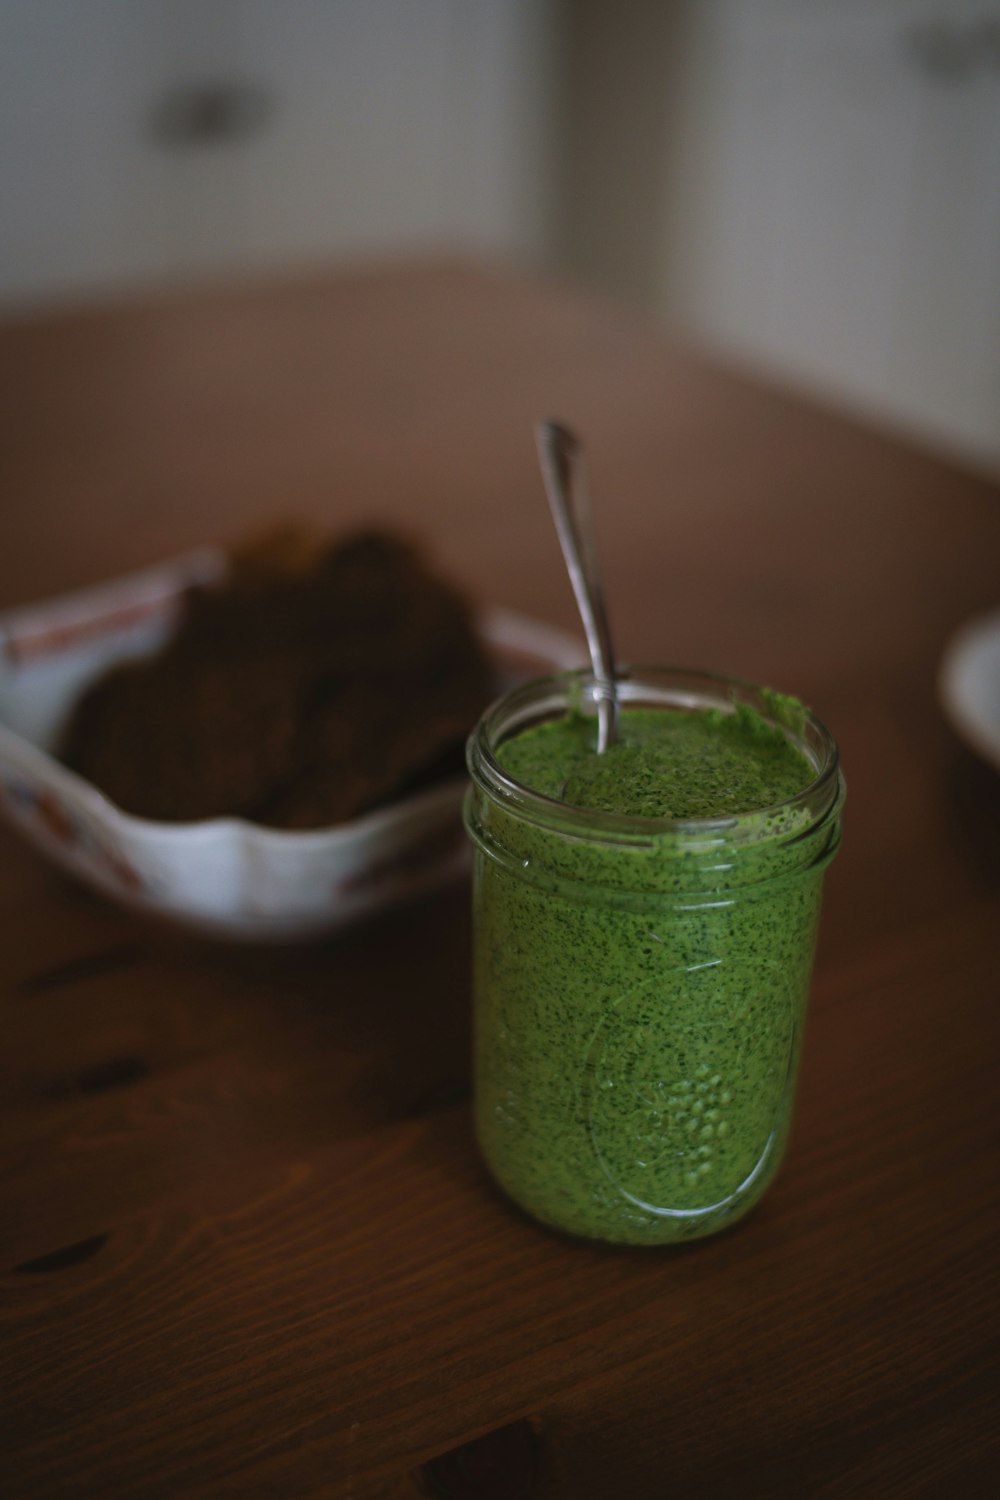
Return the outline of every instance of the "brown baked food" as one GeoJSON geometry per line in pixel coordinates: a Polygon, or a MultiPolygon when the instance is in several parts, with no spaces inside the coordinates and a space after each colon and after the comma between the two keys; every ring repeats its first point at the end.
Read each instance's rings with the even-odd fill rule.
{"type": "Polygon", "coordinates": [[[469,604],[458,591],[431,573],[413,544],[386,533],[365,531],[329,546],[306,532],[284,530],[237,552],[224,585],[192,591],[175,637],[155,658],[114,669],[84,695],[72,714],[62,743],[61,758],[129,813],[171,822],[230,815],[279,828],[319,828],[340,822],[460,768],[463,740],[495,691],[494,669],[475,629],[469,604]]]}

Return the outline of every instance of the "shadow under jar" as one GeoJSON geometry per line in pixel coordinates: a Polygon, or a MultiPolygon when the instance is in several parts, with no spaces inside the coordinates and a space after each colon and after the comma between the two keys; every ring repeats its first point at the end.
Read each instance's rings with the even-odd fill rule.
{"type": "Polygon", "coordinates": [[[578,1236],[627,1244],[667,1244],[713,1233],[742,1216],[764,1192],[779,1166],[788,1134],[825,868],[838,848],[844,788],[835,742],[827,729],[798,703],[742,683],[682,670],[634,669],[622,673],[618,691],[621,710],[741,713],[783,735],[804,758],[805,788],[780,803],[731,816],[669,820],[585,809],[532,789],[507,772],[496,753],[505,742],[535,726],[580,715],[592,720],[600,690],[589,672],[570,673],[530,683],[506,695],[485,714],[470,738],[465,822],[474,847],[475,1116],[478,1140],[487,1164],[506,1194],[540,1221],[578,1236]]]}

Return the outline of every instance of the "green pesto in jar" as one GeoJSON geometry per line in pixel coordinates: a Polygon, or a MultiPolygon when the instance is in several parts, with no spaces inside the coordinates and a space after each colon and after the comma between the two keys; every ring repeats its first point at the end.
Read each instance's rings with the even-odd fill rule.
{"type": "Polygon", "coordinates": [[[496,747],[502,771],[526,788],[583,810],[580,835],[508,811],[501,802],[473,794],[467,819],[476,847],[476,1130],[486,1159],[507,1194],[542,1221],[583,1236],[627,1243],[665,1243],[712,1232],[746,1211],[768,1184],[779,1163],[787,1135],[825,864],[837,845],[829,837],[818,857],[803,858],[794,801],[817,774],[788,727],[798,706],[778,698],[772,722],[745,704],[726,709],[624,708],[617,743],[601,756],[594,749],[594,719],[571,711],[527,728],[496,747]],[[648,821],[599,839],[588,836],[587,817],[595,811],[648,821]],[[676,820],[733,820],[698,828],[676,820]]]}
{"type": "Polygon", "coordinates": [[[715,709],[688,712],[657,709],[632,709],[621,713],[616,743],[600,756],[595,752],[593,720],[577,713],[530,728],[499,748],[498,760],[511,775],[528,787],[582,808],[639,817],[679,820],[723,818],[784,802],[808,785],[814,770],[778,725],[771,724],[748,705],[740,704],[731,712],[715,709]]]}

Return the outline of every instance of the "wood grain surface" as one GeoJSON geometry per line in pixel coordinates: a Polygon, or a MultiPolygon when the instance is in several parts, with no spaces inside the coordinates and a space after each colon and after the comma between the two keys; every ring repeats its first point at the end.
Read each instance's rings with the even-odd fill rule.
{"type": "Polygon", "coordinates": [[[769,683],[810,700],[840,739],[849,786],[844,847],[830,873],[795,1129],[784,1170],[758,1209],[737,1229],[684,1250],[631,1252],[575,1243],[538,1228],[501,1200],[479,1162],[468,1125],[469,921],[463,886],[319,945],[258,951],[210,944],[152,928],[61,879],[5,829],[0,834],[0,1492],[4,1497],[263,1497],[629,1500],[740,1496],[992,1496],[1000,1444],[998,1136],[1000,781],[959,748],[936,706],[935,674],[947,635],[974,611],[1000,602],[1000,495],[996,485],[860,423],[680,349],[586,297],[469,265],[427,262],[8,323],[0,331],[4,429],[0,518],[0,606],[46,596],[290,514],[314,517],[338,531],[363,521],[406,526],[475,596],[572,627],[574,611],[536,473],[531,423],[559,415],[586,435],[607,586],[622,657],[703,666],[769,683]]]}

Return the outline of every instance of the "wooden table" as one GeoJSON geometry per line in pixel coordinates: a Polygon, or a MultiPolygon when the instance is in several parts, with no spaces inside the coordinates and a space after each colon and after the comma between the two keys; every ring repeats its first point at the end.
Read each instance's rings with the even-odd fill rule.
{"type": "Polygon", "coordinates": [[[572,627],[573,608],[535,470],[532,421],[559,414],[586,434],[610,599],[623,657],[703,665],[778,685],[813,702],[840,737],[849,783],[845,845],[831,872],[793,1142],[782,1175],[760,1207],[739,1229],[681,1252],[613,1251],[560,1239],[520,1217],[491,1189],[468,1126],[468,892],[460,888],[320,947],[240,951],[158,933],[63,881],[6,830],[0,835],[2,1194],[0,1201],[0,1490],[7,1497],[49,1496],[604,1497],[987,1495],[998,1446],[998,931],[1000,787],[957,746],[935,703],[935,672],[945,638],[967,615],[1000,599],[1000,497],[996,485],[863,425],[666,345],[602,304],[468,266],[427,264],[20,322],[3,328],[4,440],[0,604],[40,597],[291,512],[337,527],[370,520],[407,525],[479,596],[572,627]]]}

